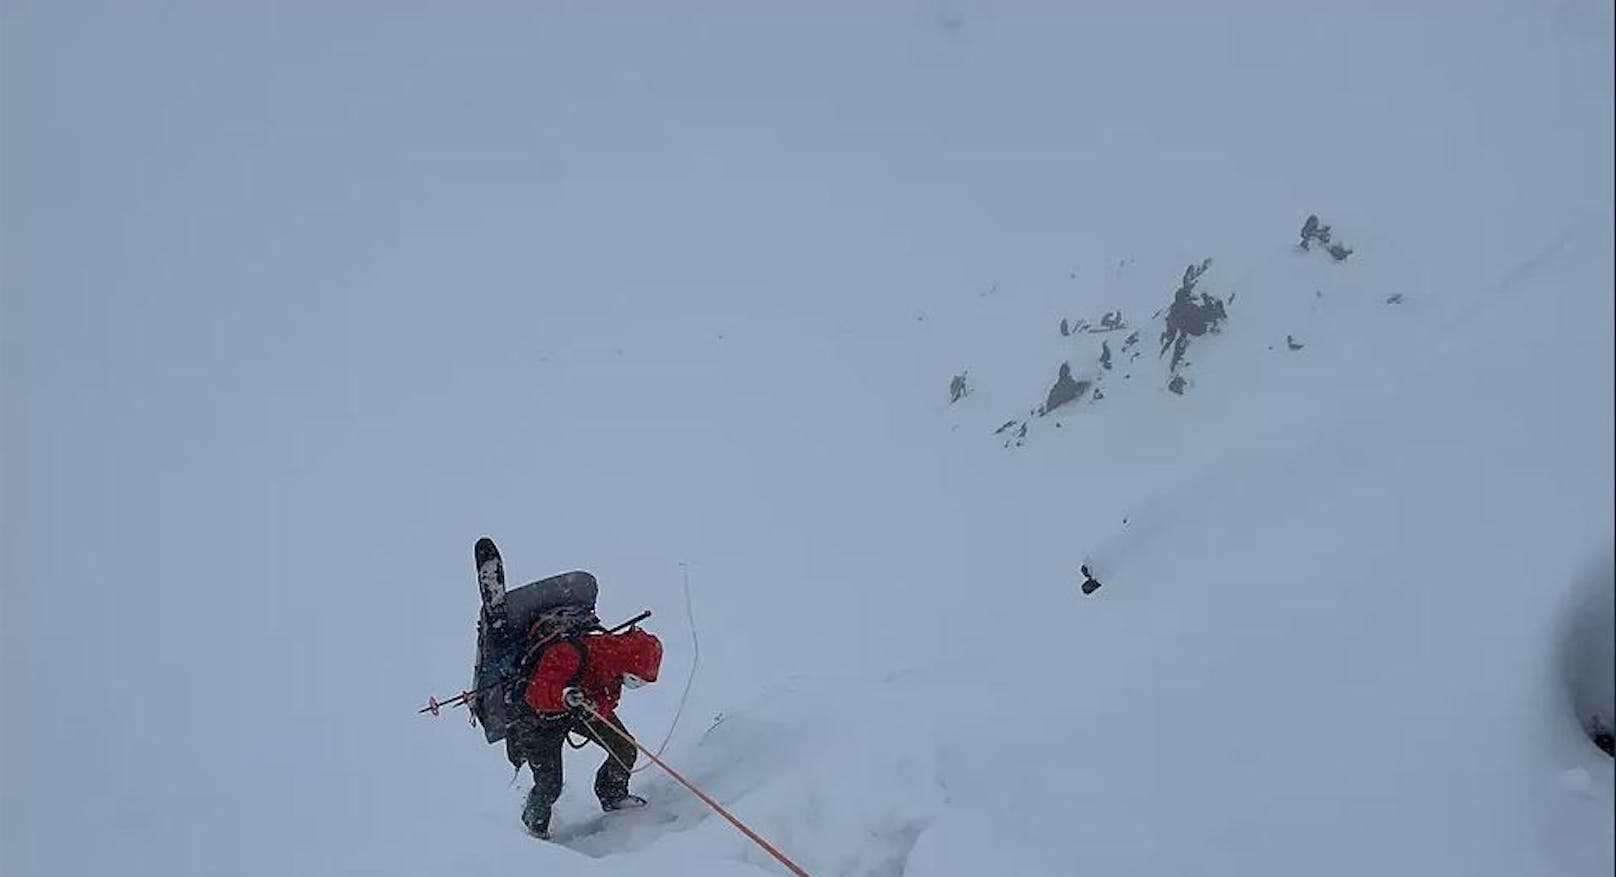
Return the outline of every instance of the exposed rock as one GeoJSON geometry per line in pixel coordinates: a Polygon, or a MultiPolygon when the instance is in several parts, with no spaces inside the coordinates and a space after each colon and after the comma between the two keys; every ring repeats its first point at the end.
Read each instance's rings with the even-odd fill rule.
{"type": "Polygon", "coordinates": [[[1008,422],[995,431],[995,435],[1004,433],[1012,427],[1017,428],[1004,439],[1003,448],[1009,448],[1013,446],[1019,447],[1023,445],[1027,434],[1027,424],[1023,421],[1013,420],[1008,422]]]}
{"type": "Polygon", "coordinates": [[[958,401],[970,392],[967,386],[966,379],[967,372],[962,372],[952,378],[950,385],[950,405],[958,401]]]}
{"type": "Polygon", "coordinates": [[[1161,356],[1170,348],[1174,351],[1169,370],[1178,371],[1190,339],[1218,330],[1227,313],[1223,301],[1204,293],[1196,294],[1195,285],[1213,263],[1209,257],[1198,265],[1192,264],[1186,268],[1179,288],[1175,293],[1173,303],[1169,306],[1161,339],[1161,356]]]}
{"type": "Polygon", "coordinates": [[[1323,224],[1316,214],[1309,214],[1302,228],[1300,246],[1304,250],[1311,250],[1311,243],[1317,243],[1337,262],[1343,261],[1353,253],[1352,249],[1339,242],[1331,241],[1331,226],[1323,224]]]}
{"type": "Polygon", "coordinates": [[[1086,564],[1080,567],[1080,574],[1085,578],[1080,588],[1085,595],[1090,595],[1103,585],[1095,578],[1086,564]]]}
{"type": "Polygon", "coordinates": [[[1040,410],[1040,415],[1045,415],[1057,408],[1081,396],[1091,386],[1090,382],[1084,381],[1078,381],[1072,378],[1069,364],[1063,363],[1060,368],[1057,380],[1049,391],[1046,401],[1040,410]]]}
{"type": "Polygon", "coordinates": [[[1323,245],[1329,245],[1331,234],[1331,226],[1322,224],[1317,214],[1310,214],[1306,219],[1302,228],[1300,245],[1302,249],[1306,250],[1310,249],[1310,244],[1315,241],[1323,245]]]}

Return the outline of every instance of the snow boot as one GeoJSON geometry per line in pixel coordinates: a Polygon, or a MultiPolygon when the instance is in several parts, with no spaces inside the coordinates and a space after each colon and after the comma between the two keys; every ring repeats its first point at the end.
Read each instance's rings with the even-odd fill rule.
{"type": "Polygon", "coordinates": [[[611,800],[601,800],[602,811],[609,812],[630,809],[636,809],[646,806],[647,802],[644,798],[631,794],[627,794],[622,797],[611,800]]]}
{"type": "Polygon", "coordinates": [[[549,826],[551,815],[551,806],[543,802],[537,797],[530,793],[521,814],[522,822],[530,834],[537,838],[545,840],[550,839],[549,826]]]}

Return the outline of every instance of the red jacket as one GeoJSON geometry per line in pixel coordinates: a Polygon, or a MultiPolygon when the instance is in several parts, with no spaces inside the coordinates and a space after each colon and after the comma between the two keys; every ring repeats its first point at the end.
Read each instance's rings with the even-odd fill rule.
{"type": "MultiPolygon", "coordinates": [[[[637,628],[621,634],[592,634],[578,638],[588,656],[578,685],[600,714],[610,715],[619,702],[624,674],[631,674],[646,682],[656,682],[662,656],[661,642],[653,635],[637,628]]],[[[540,714],[554,714],[568,711],[563,699],[563,690],[572,684],[578,669],[579,651],[567,640],[559,640],[546,646],[542,655],[530,678],[525,694],[527,704],[540,714]]]]}

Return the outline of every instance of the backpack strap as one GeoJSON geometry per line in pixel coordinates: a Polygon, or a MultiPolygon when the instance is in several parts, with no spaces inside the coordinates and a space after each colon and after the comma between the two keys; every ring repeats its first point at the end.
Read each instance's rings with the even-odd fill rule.
{"type": "MultiPolygon", "coordinates": [[[[562,637],[551,637],[541,641],[531,648],[520,663],[517,673],[517,681],[524,683],[530,679],[550,648],[562,644],[571,645],[578,655],[578,664],[565,686],[575,688],[581,686],[587,666],[588,651],[579,634],[573,633],[562,637]]],[[[526,689],[522,686],[513,686],[513,694],[520,689],[526,689]]]]}
{"type": "Polygon", "coordinates": [[[581,686],[587,664],[588,651],[579,635],[573,634],[563,640],[574,648],[578,656],[578,663],[576,669],[568,683],[568,687],[577,688],[581,686]]]}

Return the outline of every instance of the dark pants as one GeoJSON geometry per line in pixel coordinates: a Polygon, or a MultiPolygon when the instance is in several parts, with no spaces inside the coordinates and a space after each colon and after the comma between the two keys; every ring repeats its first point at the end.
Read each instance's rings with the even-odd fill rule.
{"type": "Polygon", "coordinates": [[[534,785],[528,796],[523,817],[529,828],[541,833],[547,829],[551,807],[560,795],[563,783],[562,748],[570,731],[604,748],[609,754],[595,775],[594,792],[603,805],[618,801],[626,796],[631,771],[638,753],[620,719],[613,713],[605,717],[611,728],[593,719],[569,717],[525,721],[512,728],[517,751],[533,772],[534,785]]]}

